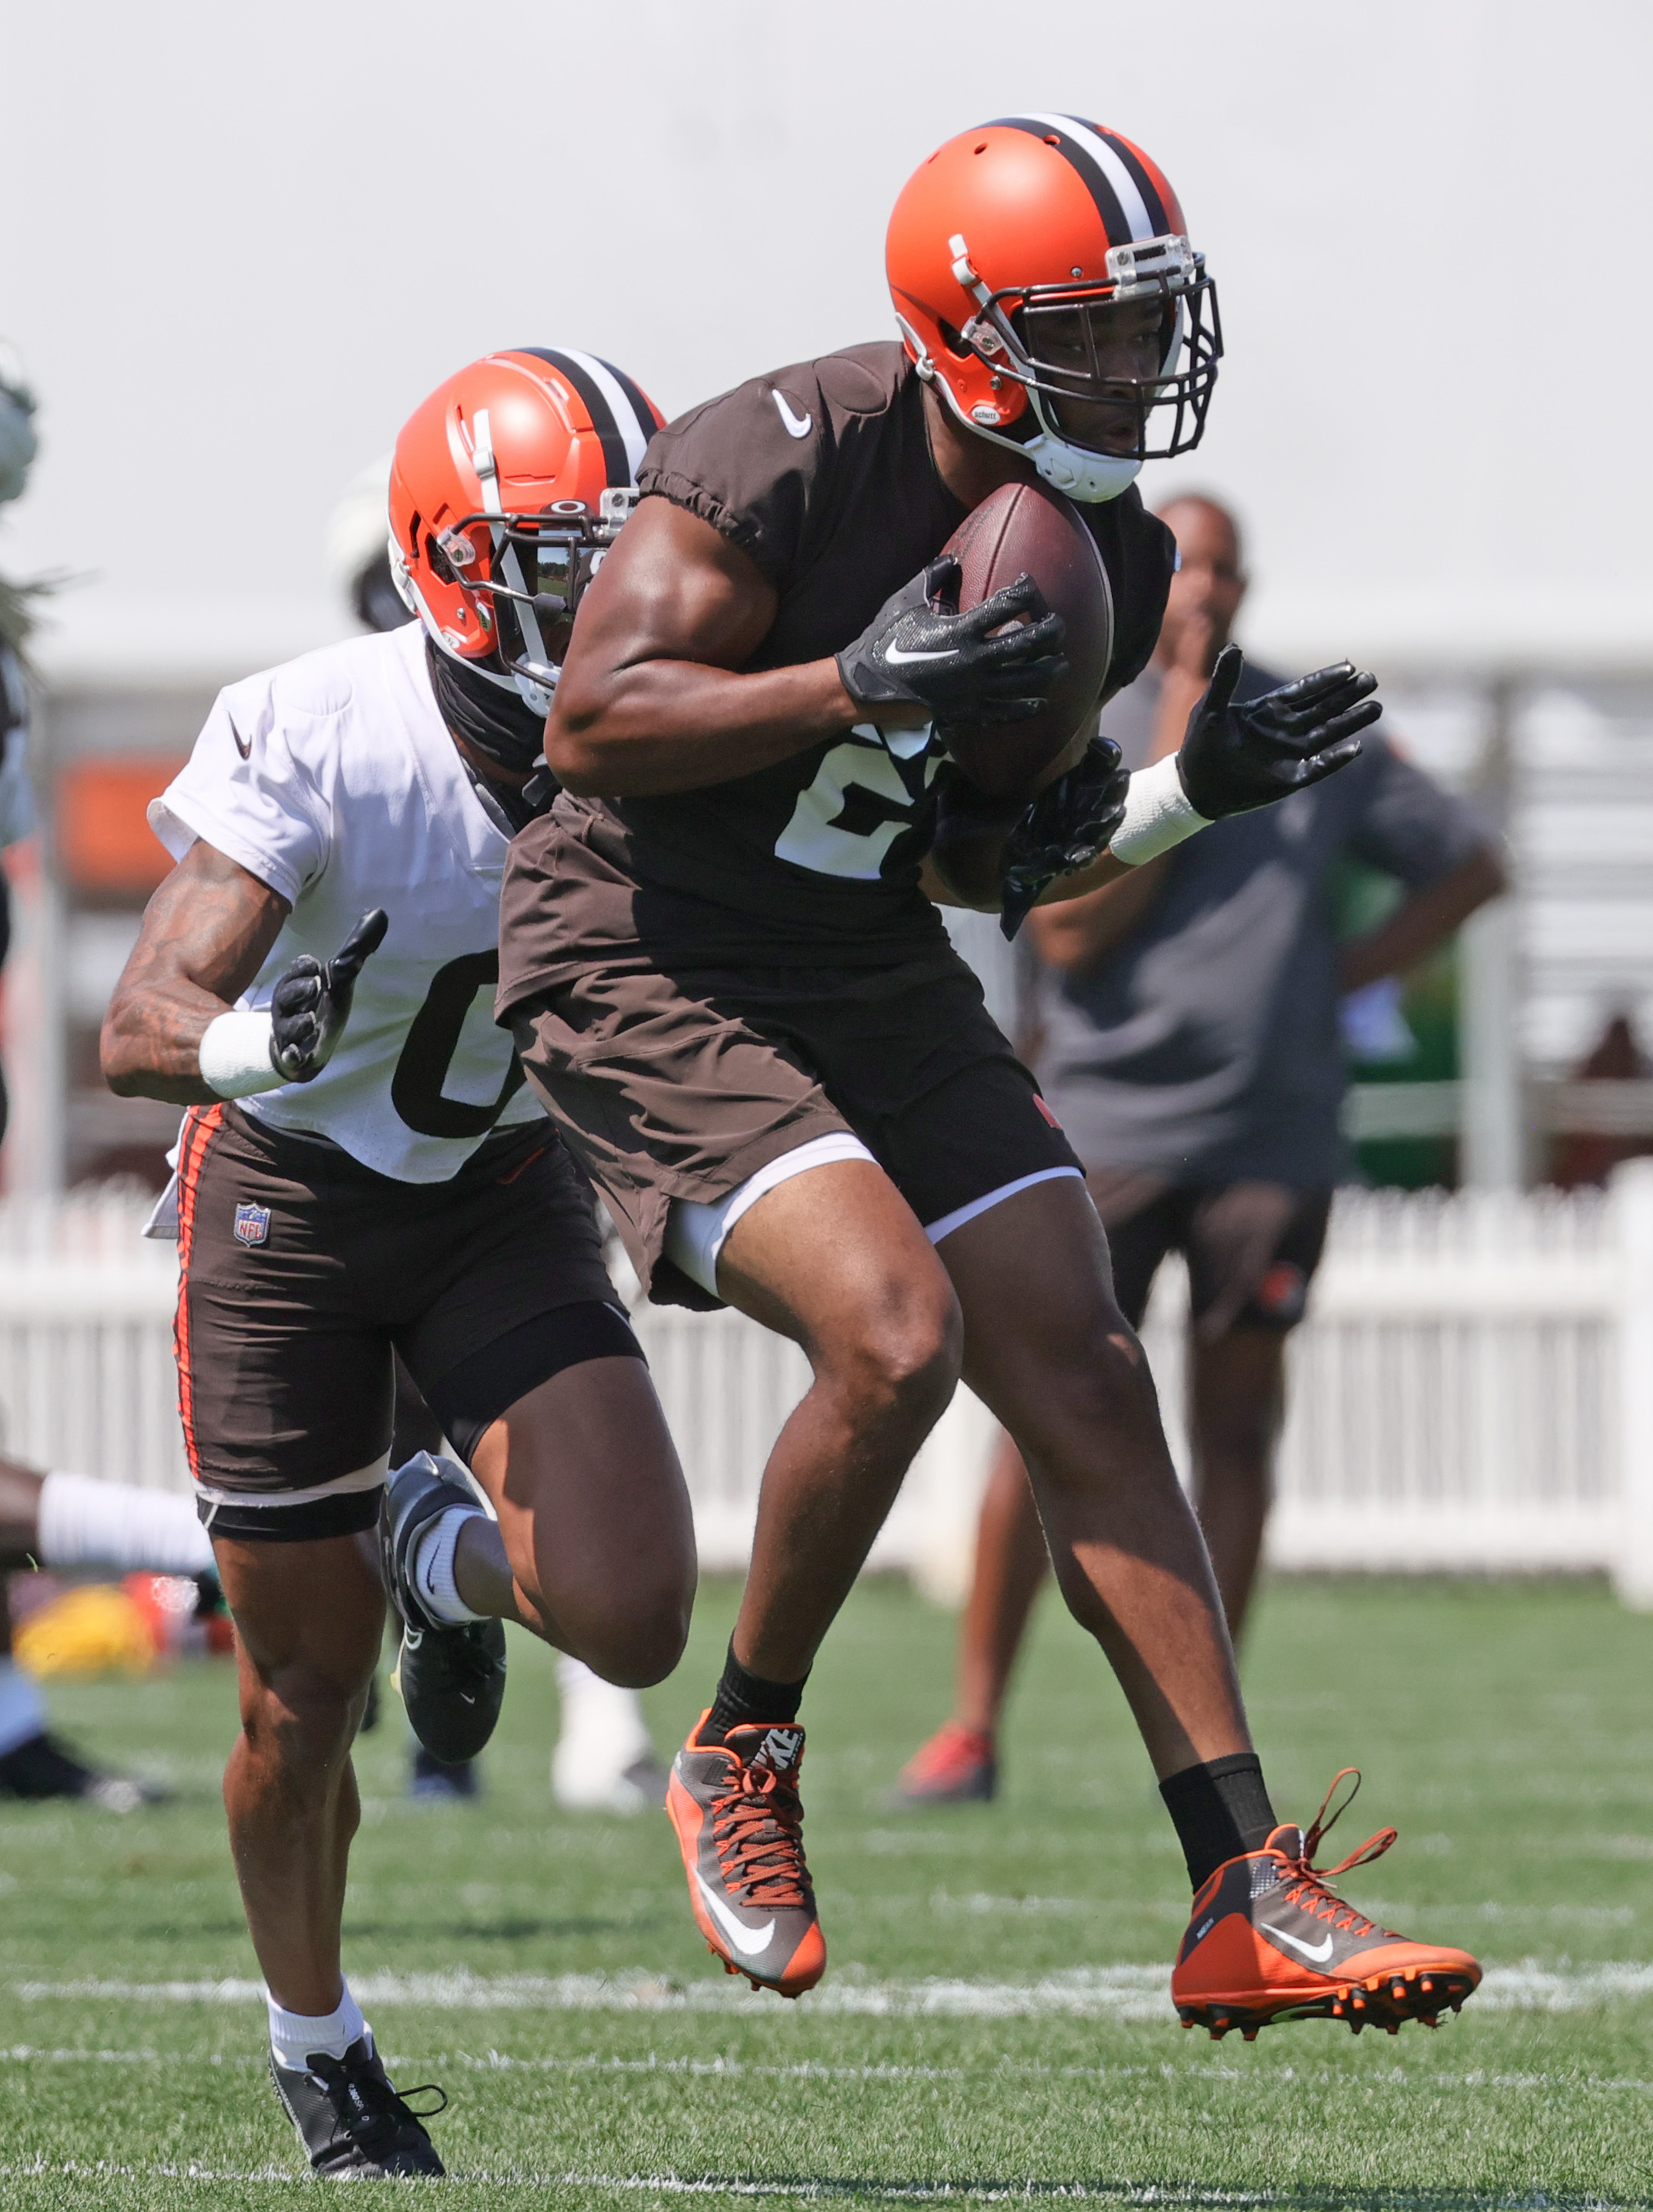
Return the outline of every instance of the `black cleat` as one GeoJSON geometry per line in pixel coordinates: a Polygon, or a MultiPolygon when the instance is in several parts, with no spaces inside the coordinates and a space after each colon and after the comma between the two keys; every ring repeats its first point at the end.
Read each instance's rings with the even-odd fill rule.
{"type": "Polygon", "coordinates": [[[432,2090],[442,2101],[423,2114],[416,2114],[388,2080],[369,2035],[352,2044],[342,2058],[322,2053],[311,2054],[305,2069],[287,2069],[270,2053],[270,2077],[315,2173],[330,2178],[442,2177],[446,2172],[422,2121],[447,2108],[447,2098],[435,2085],[425,2085],[408,2094],[420,2096],[432,2090]]]}
{"type": "Polygon", "coordinates": [[[504,1624],[495,1619],[456,1626],[434,1620],[426,1613],[412,1585],[411,1560],[417,1536],[434,1517],[454,1505],[478,1510],[475,1492],[441,1460],[422,1452],[388,1478],[379,1523],[382,1577],[404,1631],[395,1676],[414,1733],[427,1750],[448,1766],[465,1764],[480,1753],[492,1735],[502,1703],[506,1674],[504,1624]]]}
{"type": "Polygon", "coordinates": [[[114,1813],[127,1814],[149,1803],[163,1802],[169,1793],[156,1787],[91,1768],[71,1755],[52,1736],[43,1732],[22,1742],[0,1758],[0,1799],[37,1801],[58,1798],[78,1799],[114,1813]]]}

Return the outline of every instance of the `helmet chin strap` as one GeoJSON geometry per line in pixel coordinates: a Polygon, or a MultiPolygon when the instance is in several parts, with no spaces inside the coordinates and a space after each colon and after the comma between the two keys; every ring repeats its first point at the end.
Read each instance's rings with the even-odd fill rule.
{"type": "Polygon", "coordinates": [[[1104,503],[1120,496],[1137,477],[1142,465],[1139,459],[1096,453],[1063,441],[1049,428],[1035,392],[1028,393],[1029,404],[1041,426],[1039,435],[1024,442],[976,422],[961,405],[945,374],[921,358],[917,365],[920,376],[939,386],[955,419],[971,433],[1030,460],[1041,477],[1068,497],[1080,503],[1104,503]]]}

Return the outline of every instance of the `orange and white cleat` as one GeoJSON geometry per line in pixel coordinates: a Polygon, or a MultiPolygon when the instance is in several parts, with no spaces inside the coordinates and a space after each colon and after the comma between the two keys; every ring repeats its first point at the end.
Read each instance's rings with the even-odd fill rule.
{"type": "Polygon", "coordinates": [[[1339,1773],[1306,1837],[1294,1825],[1276,1827],[1262,1849],[1229,1860],[1201,1885],[1173,1973],[1171,1996],[1185,2027],[1205,2026],[1215,2040],[1237,2028],[1249,2042],[1261,2027],[1279,2021],[1319,2016],[1346,2020],[1356,2034],[1369,2024],[1395,2033],[1409,2019],[1434,2027],[1442,2011],[1457,2011],[1481,1981],[1481,1967],[1466,1951],[1409,1941],[1362,1916],[1329,1886],[1334,1878],[1382,1856],[1397,1838],[1394,1827],[1381,1830],[1336,1866],[1322,1872],[1311,1864],[1316,1848],[1359,1787],[1357,1769],[1339,1773]],[[1347,1774],[1356,1785],[1327,1818],[1333,1795],[1347,1774]]]}
{"type": "Polygon", "coordinates": [[[692,1910],[709,1948],[731,1974],[744,1974],[753,1986],[794,1998],[817,1983],[825,1969],[826,1954],[803,1849],[798,1782],[805,1733],[796,1723],[744,1725],[731,1731],[726,1745],[701,1744],[698,1737],[708,1715],[705,1713],[673,1763],[665,1802],[685,1865],[692,1910]]]}

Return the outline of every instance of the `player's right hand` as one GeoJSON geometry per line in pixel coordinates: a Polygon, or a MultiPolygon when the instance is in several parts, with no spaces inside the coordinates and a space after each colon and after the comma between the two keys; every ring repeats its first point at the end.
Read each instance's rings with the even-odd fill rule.
{"type": "Polygon", "coordinates": [[[349,1018],[356,980],[365,961],[381,945],[389,924],[385,910],[374,908],[360,918],[337,955],[325,964],[308,953],[296,957],[277,978],[271,998],[270,1063],[285,1082],[307,1083],[319,1074],[330,1059],[349,1018]]]}
{"type": "Polygon", "coordinates": [[[1010,722],[1038,714],[1067,672],[1062,618],[1048,608],[1035,580],[1026,574],[964,613],[957,611],[961,566],[954,557],[944,555],[888,600],[859,640],[836,655],[840,676],[853,701],[871,709],[896,703],[921,708],[933,721],[1010,722]]]}
{"type": "Polygon", "coordinates": [[[1219,654],[1206,692],[1194,709],[1176,763],[1184,793],[1195,811],[1209,822],[1263,806],[1322,780],[1358,758],[1362,749],[1357,732],[1379,720],[1382,704],[1370,696],[1376,690],[1376,678],[1345,662],[1314,672],[1237,707],[1231,702],[1244,663],[1239,647],[1230,644],[1219,654]]]}

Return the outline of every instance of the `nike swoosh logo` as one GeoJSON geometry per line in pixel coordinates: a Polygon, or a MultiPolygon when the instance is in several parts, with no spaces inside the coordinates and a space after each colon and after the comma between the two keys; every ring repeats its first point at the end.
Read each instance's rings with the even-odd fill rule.
{"type": "Polygon", "coordinates": [[[809,435],[812,427],[812,413],[807,413],[800,417],[793,411],[781,391],[772,389],[771,394],[784,428],[792,438],[800,441],[809,435]]]}
{"type": "Polygon", "coordinates": [[[696,1869],[696,1878],[703,1900],[735,1950],[754,1959],[766,1948],[775,1932],[775,1922],[773,1917],[760,1928],[750,1929],[716,1895],[696,1869]]]}
{"type": "Polygon", "coordinates": [[[1330,1960],[1334,1948],[1334,1938],[1329,1932],[1319,1946],[1312,1946],[1300,1939],[1268,1923],[1259,1922],[1261,1930],[1278,1942],[1284,1943],[1310,1963],[1322,1964],[1330,1960]]]}
{"type": "Polygon", "coordinates": [[[234,725],[232,718],[228,717],[231,735],[240,756],[245,760],[250,759],[252,740],[243,738],[234,725]]]}
{"type": "Polygon", "coordinates": [[[954,657],[954,648],[946,648],[909,651],[892,644],[886,648],[884,657],[887,665],[897,666],[954,657]]]}

